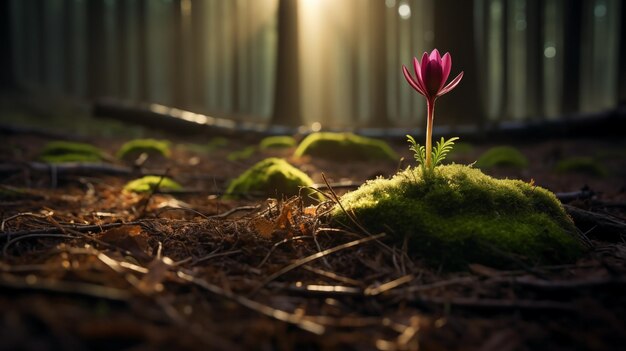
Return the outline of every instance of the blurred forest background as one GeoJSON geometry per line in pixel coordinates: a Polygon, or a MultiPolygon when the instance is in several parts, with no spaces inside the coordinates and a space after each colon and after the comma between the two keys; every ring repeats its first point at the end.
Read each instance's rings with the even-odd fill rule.
{"type": "Polygon", "coordinates": [[[618,0],[161,0],[0,0],[0,81],[4,90],[68,97],[89,101],[101,97],[160,104],[219,117],[287,125],[321,123],[325,128],[378,127],[392,128],[421,127],[426,110],[422,97],[410,89],[401,75],[401,64],[411,64],[412,57],[434,48],[451,53],[453,60],[452,76],[465,70],[464,82],[437,107],[438,124],[457,128],[481,126],[495,122],[574,118],[614,111],[626,101],[626,4],[618,0]]]}

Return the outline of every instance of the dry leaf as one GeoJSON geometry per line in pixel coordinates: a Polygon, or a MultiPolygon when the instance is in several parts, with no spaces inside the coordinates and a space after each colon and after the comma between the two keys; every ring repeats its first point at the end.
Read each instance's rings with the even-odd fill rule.
{"type": "Polygon", "coordinates": [[[258,218],[254,219],[252,224],[259,235],[264,238],[270,238],[276,228],[275,224],[272,222],[263,218],[258,218]]]}

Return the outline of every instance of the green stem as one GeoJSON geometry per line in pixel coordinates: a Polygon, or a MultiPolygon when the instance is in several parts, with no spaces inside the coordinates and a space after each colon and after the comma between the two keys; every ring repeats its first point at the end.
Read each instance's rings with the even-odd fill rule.
{"type": "Polygon", "coordinates": [[[427,118],[426,141],[426,169],[433,169],[432,162],[432,133],[434,114],[435,103],[435,99],[427,99],[427,118]]]}

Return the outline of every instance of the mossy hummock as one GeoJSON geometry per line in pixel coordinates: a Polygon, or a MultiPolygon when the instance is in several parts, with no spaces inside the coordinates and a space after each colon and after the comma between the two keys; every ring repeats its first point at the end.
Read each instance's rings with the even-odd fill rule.
{"type": "Polygon", "coordinates": [[[46,144],[42,150],[39,157],[42,161],[50,163],[77,162],[98,162],[104,160],[104,152],[98,148],[90,144],[64,141],[53,141],[46,144]]]}
{"type": "MultiPolygon", "coordinates": [[[[426,262],[435,267],[441,266],[447,269],[463,269],[469,263],[480,263],[495,267],[509,267],[520,261],[530,264],[544,264],[570,262],[575,260],[583,250],[583,246],[575,234],[576,228],[554,195],[547,190],[518,180],[500,180],[487,176],[477,169],[460,165],[446,165],[438,167],[424,177],[420,169],[414,168],[400,172],[390,179],[377,179],[368,182],[355,191],[346,194],[339,199],[346,211],[353,213],[361,224],[373,233],[386,232],[400,247],[407,237],[410,253],[423,258],[426,262]]],[[[354,226],[340,206],[335,206],[332,215],[335,222],[354,226]]]]}
{"type": "Polygon", "coordinates": [[[180,184],[171,179],[166,177],[148,175],[150,176],[144,176],[144,177],[133,180],[127,183],[124,187],[124,191],[140,193],[152,191],[158,185],[158,189],[169,190],[182,190],[183,188],[180,184]]]}
{"type": "Polygon", "coordinates": [[[271,136],[265,138],[260,141],[259,146],[261,150],[274,149],[278,149],[294,147],[296,144],[296,139],[290,136],[271,136]]]}
{"type": "Polygon", "coordinates": [[[167,158],[169,158],[171,154],[169,141],[165,140],[147,139],[136,139],[127,142],[121,146],[116,155],[120,159],[131,159],[136,157],[140,154],[145,152],[145,153],[157,155],[167,158]]]}
{"type": "Polygon", "coordinates": [[[255,146],[248,146],[240,150],[234,151],[228,154],[227,156],[227,160],[235,162],[248,159],[254,155],[257,149],[255,146]]]}
{"type": "Polygon", "coordinates": [[[483,153],[476,162],[476,167],[483,169],[488,169],[496,167],[506,167],[522,169],[528,167],[528,159],[518,150],[509,146],[498,146],[490,149],[483,153]]]}
{"type": "Polygon", "coordinates": [[[279,158],[267,158],[254,165],[232,181],[229,185],[226,191],[225,198],[236,198],[248,194],[262,195],[274,197],[278,196],[311,195],[317,197],[318,195],[311,190],[301,190],[301,188],[312,186],[313,182],[310,177],[284,160],[279,158]]]}
{"type": "Polygon", "coordinates": [[[349,160],[354,161],[383,160],[396,161],[399,157],[387,143],[381,140],[364,137],[349,133],[341,133],[321,132],[308,135],[299,145],[293,156],[300,157],[306,155],[334,160],[345,161],[349,160]]]}
{"type": "Polygon", "coordinates": [[[575,157],[571,158],[565,159],[557,163],[555,170],[560,173],[575,173],[584,174],[597,177],[604,177],[609,174],[608,170],[600,163],[592,158],[588,157],[575,157]]]}

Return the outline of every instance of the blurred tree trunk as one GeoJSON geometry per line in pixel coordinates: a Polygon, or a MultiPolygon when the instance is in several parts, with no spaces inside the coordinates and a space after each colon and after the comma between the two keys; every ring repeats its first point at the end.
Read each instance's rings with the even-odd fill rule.
{"type": "Polygon", "coordinates": [[[437,105],[437,114],[444,116],[454,125],[459,124],[470,124],[481,120],[487,111],[481,111],[481,104],[478,92],[478,67],[476,47],[474,43],[475,34],[474,11],[473,1],[444,0],[436,0],[434,7],[435,19],[434,24],[435,42],[440,53],[450,52],[452,59],[452,69],[448,82],[461,72],[465,72],[461,83],[454,91],[442,98],[445,102],[437,105]]]}
{"type": "Polygon", "coordinates": [[[299,61],[298,28],[298,10],[297,1],[289,0],[279,0],[278,9],[278,40],[276,74],[273,114],[271,124],[297,126],[302,124],[299,83],[299,61]]]}
{"type": "Polygon", "coordinates": [[[371,57],[371,65],[372,73],[369,94],[371,105],[371,117],[368,122],[368,126],[373,127],[390,127],[391,125],[388,117],[387,108],[387,66],[386,59],[387,55],[386,42],[386,21],[387,9],[384,1],[369,1],[371,24],[368,35],[371,39],[370,53],[371,57]]]}
{"type": "Polygon", "coordinates": [[[13,51],[11,27],[11,16],[10,0],[0,0],[0,47],[3,48],[3,52],[0,56],[0,90],[9,90],[14,89],[16,85],[15,68],[13,60],[13,51]]]}
{"type": "Polygon", "coordinates": [[[105,92],[104,81],[105,73],[103,61],[105,57],[104,47],[104,20],[103,16],[104,10],[104,2],[101,0],[89,0],[87,4],[87,71],[88,97],[98,97],[105,92]]]}
{"type": "Polygon", "coordinates": [[[564,32],[570,38],[575,38],[576,40],[564,40],[563,67],[564,77],[563,88],[563,106],[562,111],[566,114],[574,113],[579,110],[580,80],[580,69],[582,34],[582,0],[569,0],[565,2],[564,25],[564,32]]]}
{"type": "Polygon", "coordinates": [[[620,17],[621,27],[619,35],[620,36],[619,43],[619,61],[617,61],[622,63],[618,65],[619,73],[618,80],[618,103],[622,104],[626,104],[626,5],[623,1],[620,5],[621,6],[620,13],[620,17]]]}

